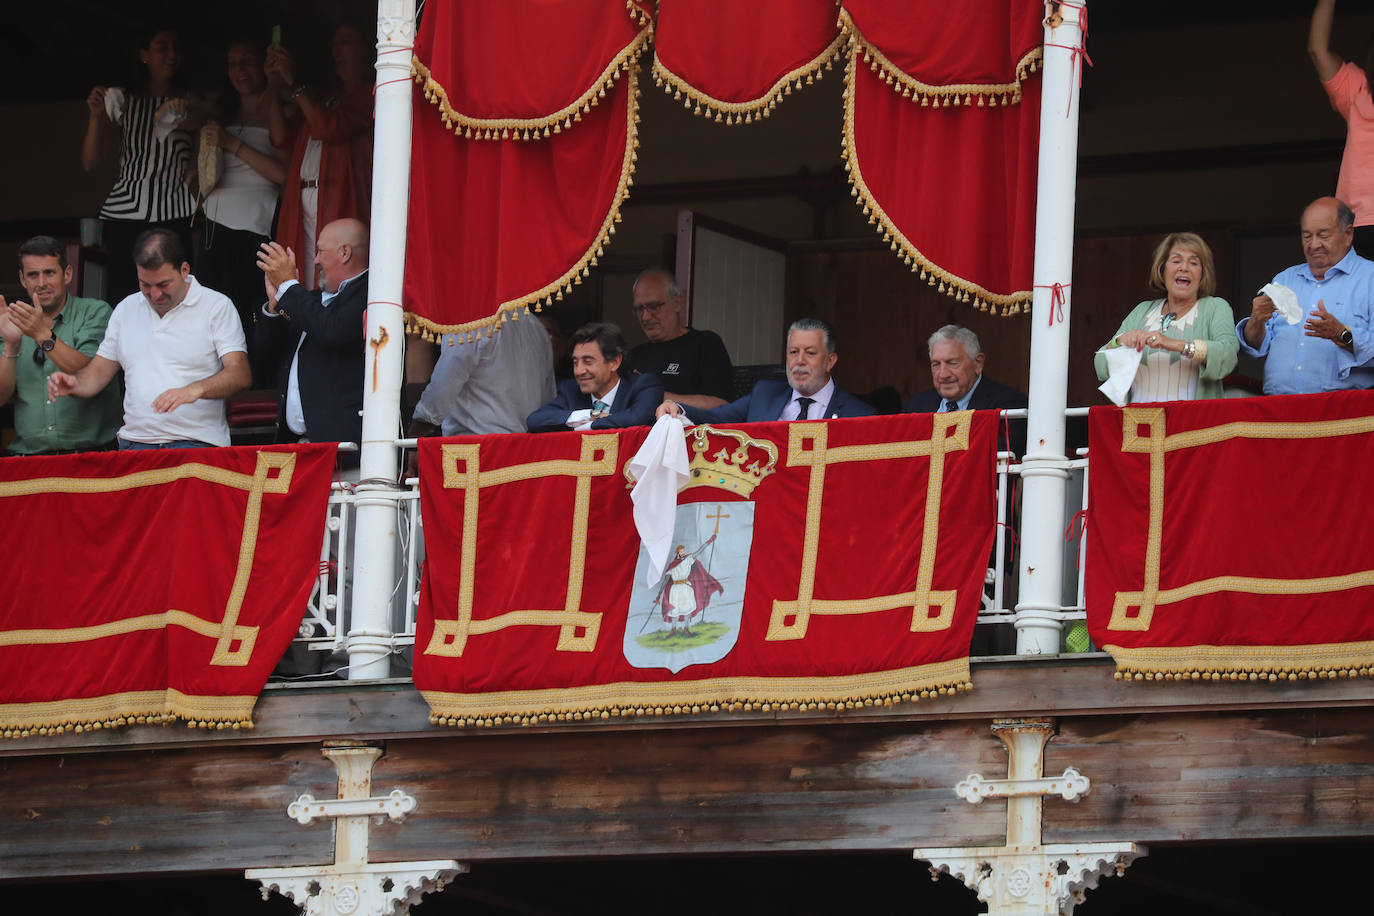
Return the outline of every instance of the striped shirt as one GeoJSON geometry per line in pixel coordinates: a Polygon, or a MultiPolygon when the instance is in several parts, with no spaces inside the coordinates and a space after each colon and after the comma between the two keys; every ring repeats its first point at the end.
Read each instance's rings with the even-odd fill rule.
{"type": "Polygon", "coordinates": [[[122,136],[119,175],[102,208],[100,215],[102,219],[157,222],[190,217],[195,210],[195,200],[186,182],[190,167],[192,147],[190,135],[178,129],[159,142],[155,135],[155,114],[160,106],[170,99],[130,94],[126,98],[124,111],[120,121],[122,136]]]}

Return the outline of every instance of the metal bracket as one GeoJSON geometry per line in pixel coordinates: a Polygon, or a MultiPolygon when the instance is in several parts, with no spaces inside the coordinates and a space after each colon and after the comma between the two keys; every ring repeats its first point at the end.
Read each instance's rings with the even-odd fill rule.
{"type": "Polygon", "coordinates": [[[408,813],[414,811],[417,805],[415,798],[396,788],[388,796],[357,799],[334,799],[317,800],[305,793],[288,806],[288,815],[303,825],[310,824],[315,818],[333,818],[355,816],[385,815],[395,822],[403,821],[408,813]]]}
{"type": "Polygon", "coordinates": [[[1061,776],[1030,779],[985,779],[979,774],[973,773],[957,784],[955,788],[956,795],[972,804],[979,804],[986,798],[1058,795],[1069,801],[1076,801],[1090,792],[1090,780],[1071,766],[1066,768],[1061,776]]]}

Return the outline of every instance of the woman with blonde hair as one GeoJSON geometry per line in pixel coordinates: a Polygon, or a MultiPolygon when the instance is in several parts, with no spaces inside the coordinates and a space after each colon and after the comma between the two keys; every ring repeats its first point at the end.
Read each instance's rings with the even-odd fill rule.
{"type": "MultiPolygon", "coordinates": [[[[1148,285],[1163,295],[1137,304],[1104,349],[1116,346],[1132,347],[1144,354],[1130,391],[1130,402],[1154,402],[1222,397],[1222,381],[1236,366],[1239,343],[1234,330],[1235,320],[1229,303],[1215,295],[1215,272],[1213,256],[1204,239],[1193,233],[1182,232],[1166,235],[1155,249],[1148,285]]],[[[1094,358],[1098,379],[1105,380],[1108,374],[1106,357],[1100,350],[1094,358]]]]}

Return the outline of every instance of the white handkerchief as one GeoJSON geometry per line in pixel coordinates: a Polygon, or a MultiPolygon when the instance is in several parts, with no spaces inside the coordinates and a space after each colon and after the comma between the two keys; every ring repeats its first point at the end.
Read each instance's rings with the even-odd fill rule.
{"type": "Polygon", "coordinates": [[[104,105],[106,113],[112,123],[118,124],[121,120],[124,108],[125,98],[124,90],[119,87],[111,87],[106,90],[104,101],[104,105]]]}
{"type": "Polygon", "coordinates": [[[185,103],[174,100],[166,103],[162,106],[160,115],[154,126],[154,137],[159,142],[163,141],[186,120],[185,103]]]}
{"type": "Polygon", "coordinates": [[[630,470],[637,480],[631,494],[635,524],[648,557],[646,584],[652,586],[660,579],[670,553],[676,520],[677,490],[689,479],[689,465],[682,422],[676,417],[665,415],[657,420],[645,442],[631,460],[630,470]]]}
{"type": "Polygon", "coordinates": [[[1108,378],[1099,388],[1117,407],[1124,407],[1144,352],[1131,347],[1118,346],[1101,350],[1106,359],[1109,372],[1108,378]]]}
{"type": "Polygon", "coordinates": [[[1289,325],[1297,325],[1302,319],[1302,311],[1299,305],[1296,293],[1284,285],[1273,283],[1268,283],[1259,292],[1270,297],[1279,313],[1289,325]]]}

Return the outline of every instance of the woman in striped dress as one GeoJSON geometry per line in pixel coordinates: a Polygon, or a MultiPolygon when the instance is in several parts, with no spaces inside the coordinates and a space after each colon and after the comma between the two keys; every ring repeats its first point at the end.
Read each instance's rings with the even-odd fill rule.
{"type": "Polygon", "coordinates": [[[142,91],[126,92],[121,88],[94,87],[88,97],[89,119],[82,150],[83,167],[91,172],[101,165],[118,139],[120,153],[118,176],[101,210],[103,238],[108,255],[106,297],[114,303],[139,289],[131,254],[135,237],[150,226],[165,226],[180,234],[190,251],[190,222],[196,203],[188,182],[192,160],[192,143],[186,122],[186,95],[176,84],[182,58],[178,34],[167,28],[152,32],[138,53],[147,74],[142,91]]]}

